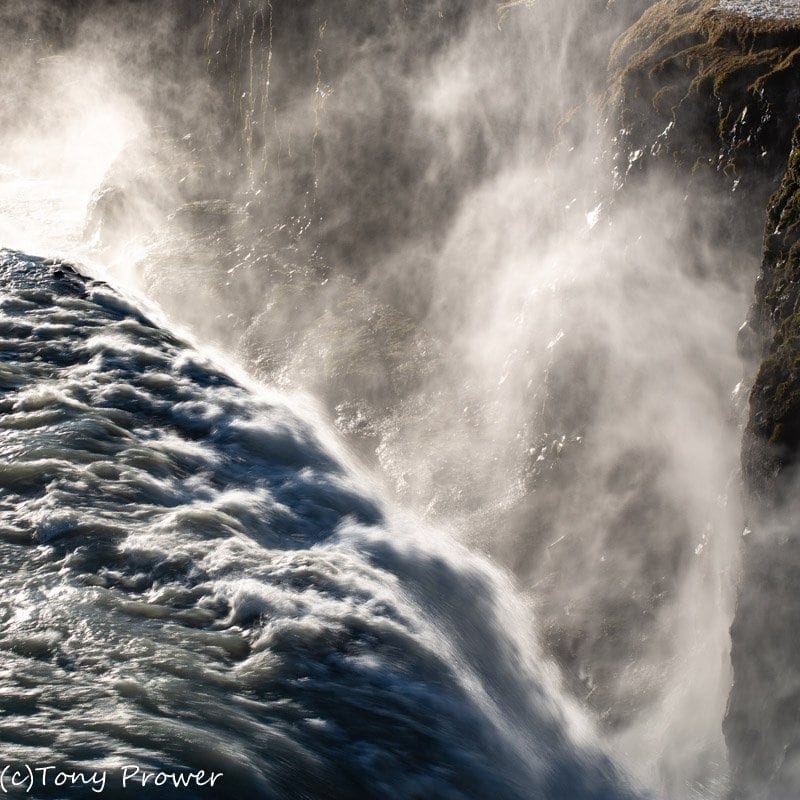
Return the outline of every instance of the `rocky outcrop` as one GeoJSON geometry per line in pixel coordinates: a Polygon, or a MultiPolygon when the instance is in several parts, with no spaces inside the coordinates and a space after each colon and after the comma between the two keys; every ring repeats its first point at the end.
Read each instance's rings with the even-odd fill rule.
{"type": "Polygon", "coordinates": [[[755,256],[761,235],[764,208],[784,169],[792,134],[798,119],[800,31],[796,20],[754,19],[720,9],[717,0],[659,0],[617,41],[612,51],[610,98],[618,131],[616,169],[618,184],[635,184],[654,170],[666,171],[670,177],[688,183],[688,211],[694,203],[705,204],[711,191],[722,205],[716,238],[727,243],[732,240],[755,256]]]}
{"type": "Polygon", "coordinates": [[[800,784],[800,527],[798,523],[800,507],[796,468],[800,454],[800,197],[800,140],[796,133],[783,182],[769,202],[762,267],[756,285],[755,300],[747,322],[740,333],[740,350],[749,368],[755,372],[742,448],[742,469],[751,528],[744,547],[743,573],[735,619],[731,630],[734,677],[725,730],[733,761],[739,770],[737,789],[742,798],[790,797],[800,784]]]}
{"type": "Polygon", "coordinates": [[[711,240],[733,242],[746,256],[733,272],[750,275],[753,261],[761,260],[754,302],[737,340],[751,399],[743,423],[742,472],[748,522],[743,540],[742,567],[735,618],[731,630],[733,682],[724,727],[732,768],[732,795],[740,799],[795,797],[800,783],[800,519],[796,468],[800,455],[800,139],[796,130],[800,97],[800,23],[796,20],[753,19],[721,10],[714,0],[660,0],[614,45],[611,96],[618,126],[617,180],[629,192],[654,173],[663,172],[688,186],[683,213],[720,198],[719,226],[711,240]]]}
{"type": "Polygon", "coordinates": [[[636,157],[620,165],[626,173],[669,162],[682,172],[711,168],[733,180],[750,181],[760,172],[774,176],[782,172],[797,113],[800,90],[796,79],[800,52],[797,21],[753,19],[720,9],[716,0],[659,0],[615,43],[611,56],[611,94],[619,114],[622,162],[632,151],[636,157]]]}
{"type": "Polygon", "coordinates": [[[748,488],[760,500],[774,505],[789,502],[791,498],[786,496],[787,480],[800,455],[800,129],[796,134],[783,181],[769,203],[761,272],[757,280],[755,300],[747,323],[740,335],[741,349],[743,356],[760,362],[750,397],[750,414],[743,444],[743,469],[748,488]]]}

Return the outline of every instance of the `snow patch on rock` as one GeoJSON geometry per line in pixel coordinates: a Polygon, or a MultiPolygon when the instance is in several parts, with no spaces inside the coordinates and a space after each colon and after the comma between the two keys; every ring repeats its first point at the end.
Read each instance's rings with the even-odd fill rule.
{"type": "Polygon", "coordinates": [[[800,0],[721,0],[719,5],[722,9],[754,17],[783,19],[800,18],[800,0]]]}

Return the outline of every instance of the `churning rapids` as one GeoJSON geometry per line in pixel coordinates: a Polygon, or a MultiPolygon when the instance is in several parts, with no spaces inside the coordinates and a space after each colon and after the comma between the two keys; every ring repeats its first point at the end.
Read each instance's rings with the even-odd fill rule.
{"type": "MultiPolygon", "coordinates": [[[[528,641],[509,623],[516,611],[503,578],[478,558],[420,532],[385,505],[316,429],[280,400],[233,378],[150,319],[106,284],[86,279],[68,265],[3,250],[0,254],[0,559],[3,576],[0,605],[3,705],[0,727],[6,761],[71,770],[118,769],[130,763],[145,769],[205,769],[225,773],[214,789],[146,788],[146,797],[295,798],[630,798],[609,758],[588,745],[589,735],[528,641]]],[[[39,786],[31,797],[63,797],[66,790],[39,786]]],[[[110,786],[102,796],[142,796],[110,786]]]]}

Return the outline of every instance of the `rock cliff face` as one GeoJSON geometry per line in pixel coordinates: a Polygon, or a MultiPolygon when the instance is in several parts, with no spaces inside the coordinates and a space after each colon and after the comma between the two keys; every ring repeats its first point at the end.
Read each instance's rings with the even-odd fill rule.
{"type": "Polygon", "coordinates": [[[734,680],[725,727],[732,758],[741,767],[740,797],[792,797],[800,784],[800,586],[800,501],[796,468],[800,452],[800,235],[800,144],[796,134],[783,181],[769,202],[762,263],[749,320],[740,335],[745,362],[755,371],[742,447],[742,470],[752,533],[746,538],[739,603],[731,632],[734,680]]]}
{"type": "Polygon", "coordinates": [[[661,0],[651,5],[634,25],[615,43],[611,56],[611,98],[619,126],[616,172],[621,185],[633,183],[656,168],[686,182],[690,199],[703,204],[709,192],[714,192],[723,204],[717,234],[723,240],[733,239],[752,254],[758,251],[766,202],[783,172],[792,135],[798,116],[800,85],[797,81],[800,34],[796,20],[752,19],[720,9],[717,0],[661,0]]]}
{"type": "Polygon", "coordinates": [[[743,355],[754,361],[757,369],[750,398],[750,414],[743,444],[743,469],[748,488],[762,501],[782,504],[790,501],[791,486],[786,484],[800,453],[800,299],[800,139],[796,132],[782,184],[769,201],[764,242],[764,254],[749,320],[741,335],[743,355]]]}
{"type": "Polygon", "coordinates": [[[800,95],[800,20],[753,19],[721,10],[715,1],[663,0],[652,5],[614,46],[611,90],[620,129],[617,169],[620,184],[631,188],[647,173],[661,169],[686,182],[688,200],[682,214],[711,195],[723,198],[717,236],[735,241],[747,257],[732,269],[746,278],[760,259],[754,301],[738,341],[750,401],[743,414],[742,477],[748,523],[742,545],[742,570],[731,637],[733,682],[724,728],[733,771],[732,796],[744,798],[794,798],[800,784],[800,541],[797,463],[800,458],[800,139],[796,130],[800,95]]]}

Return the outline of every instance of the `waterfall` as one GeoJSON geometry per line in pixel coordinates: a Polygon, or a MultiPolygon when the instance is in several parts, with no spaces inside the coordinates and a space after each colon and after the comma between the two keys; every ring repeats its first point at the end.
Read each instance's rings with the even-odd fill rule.
{"type": "Polygon", "coordinates": [[[75,772],[105,768],[117,783],[126,764],[156,773],[203,769],[224,774],[211,797],[594,798],[726,796],[731,769],[721,727],[732,682],[729,652],[743,520],[738,483],[741,402],[736,334],[749,305],[754,266],[735,240],[718,236],[728,196],[716,185],[687,200],[687,187],[668,170],[641,167],[649,152],[631,147],[608,86],[611,46],[650,3],[600,0],[495,3],[476,0],[242,0],[21,3],[0,10],[5,63],[0,112],[0,270],[2,513],[4,694],[14,699],[5,731],[8,761],[75,772]]]}

